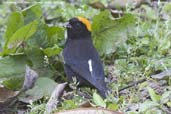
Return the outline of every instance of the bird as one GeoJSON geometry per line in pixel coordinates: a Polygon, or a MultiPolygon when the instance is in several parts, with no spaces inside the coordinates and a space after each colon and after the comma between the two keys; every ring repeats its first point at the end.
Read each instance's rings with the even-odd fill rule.
{"type": "Polygon", "coordinates": [[[96,49],[93,44],[91,36],[91,24],[89,20],[87,18],[78,16],[79,17],[74,17],[70,19],[69,20],[66,25],[67,33],[67,37],[62,54],[64,59],[64,70],[66,75],[69,82],[73,82],[73,77],[76,77],[77,81],[78,81],[80,86],[89,86],[97,89],[100,94],[103,98],[106,98],[107,94],[107,86],[105,82],[104,68],[103,67],[102,62],[98,53],[96,49]]]}

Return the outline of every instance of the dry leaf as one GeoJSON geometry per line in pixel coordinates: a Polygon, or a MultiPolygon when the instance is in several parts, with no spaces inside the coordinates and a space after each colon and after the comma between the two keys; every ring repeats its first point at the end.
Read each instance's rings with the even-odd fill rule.
{"type": "Polygon", "coordinates": [[[31,69],[30,67],[26,65],[25,79],[24,82],[23,86],[23,90],[26,91],[29,89],[31,89],[34,85],[38,77],[38,76],[37,72],[31,69]]]}
{"type": "Polygon", "coordinates": [[[61,112],[54,113],[57,114],[124,114],[122,113],[110,110],[105,109],[93,108],[79,108],[77,109],[69,110],[61,112]]]}
{"type": "Polygon", "coordinates": [[[104,3],[103,5],[100,1],[96,1],[91,3],[90,2],[90,6],[91,6],[96,9],[99,9],[104,10],[105,8],[104,3]]]}
{"type": "Polygon", "coordinates": [[[79,105],[79,107],[84,108],[93,107],[91,103],[89,102],[91,101],[86,101],[82,103],[79,105]]]}
{"type": "Polygon", "coordinates": [[[151,77],[155,79],[163,79],[163,78],[171,76],[171,70],[168,70],[164,71],[158,74],[152,75],[151,77]]]}
{"type": "Polygon", "coordinates": [[[16,95],[17,93],[4,87],[0,87],[0,102],[6,101],[9,97],[12,97],[16,95]]]}
{"type": "Polygon", "coordinates": [[[54,90],[49,100],[46,105],[46,109],[45,114],[50,114],[56,107],[59,101],[59,100],[63,93],[64,89],[67,84],[66,81],[65,83],[59,84],[57,86],[54,90]]]}
{"type": "Polygon", "coordinates": [[[125,9],[127,6],[138,7],[142,4],[150,4],[150,0],[112,0],[108,5],[109,8],[114,9],[125,9]]]}

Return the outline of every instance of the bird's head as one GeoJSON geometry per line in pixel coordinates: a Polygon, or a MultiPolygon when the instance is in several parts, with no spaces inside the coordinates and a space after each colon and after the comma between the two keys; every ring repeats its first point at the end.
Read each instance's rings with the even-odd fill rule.
{"type": "Polygon", "coordinates": [[[82,38],[91,36],[91,24],[89,20],[83,17],[73,17],[75,18],[71,18],[68,22],[66,26],[68,35],[68,38],[76,38],[74,39],[78,38],[82,38]]]}

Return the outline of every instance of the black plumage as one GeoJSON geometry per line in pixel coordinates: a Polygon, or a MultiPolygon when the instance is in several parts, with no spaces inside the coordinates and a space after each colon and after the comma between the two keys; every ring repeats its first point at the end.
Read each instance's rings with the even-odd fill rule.
{"type": "Polygon", "coordinates": [[[69,81],[72,81],[73,78],[71,77],[75,76],[81,85],[91,86],[97,88],[100,93],[103,97],[107,97],[106,96],[107,89],[106,84],[104,81],[104,70],[99,56],[94,46],[93,45],[91,38],[91,32],[92,31],[88,30],[86,23],[85,23],[78,19],[80,18],[74,18],[70,19],[68,24],[67,27],[67,40],[65,44],[65,47],[63,51],[64,61],[65,61],[64,66],[65,72],[69,81]]]}

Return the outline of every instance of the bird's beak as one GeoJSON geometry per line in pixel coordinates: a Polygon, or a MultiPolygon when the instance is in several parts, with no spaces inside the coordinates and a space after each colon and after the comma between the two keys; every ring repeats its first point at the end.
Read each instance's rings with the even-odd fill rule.
{"type": "Polygon", "coordinates": [[[68,28],[72,28],[71,24],[68,22],[64,24],[64,27],[68,28]]]}

